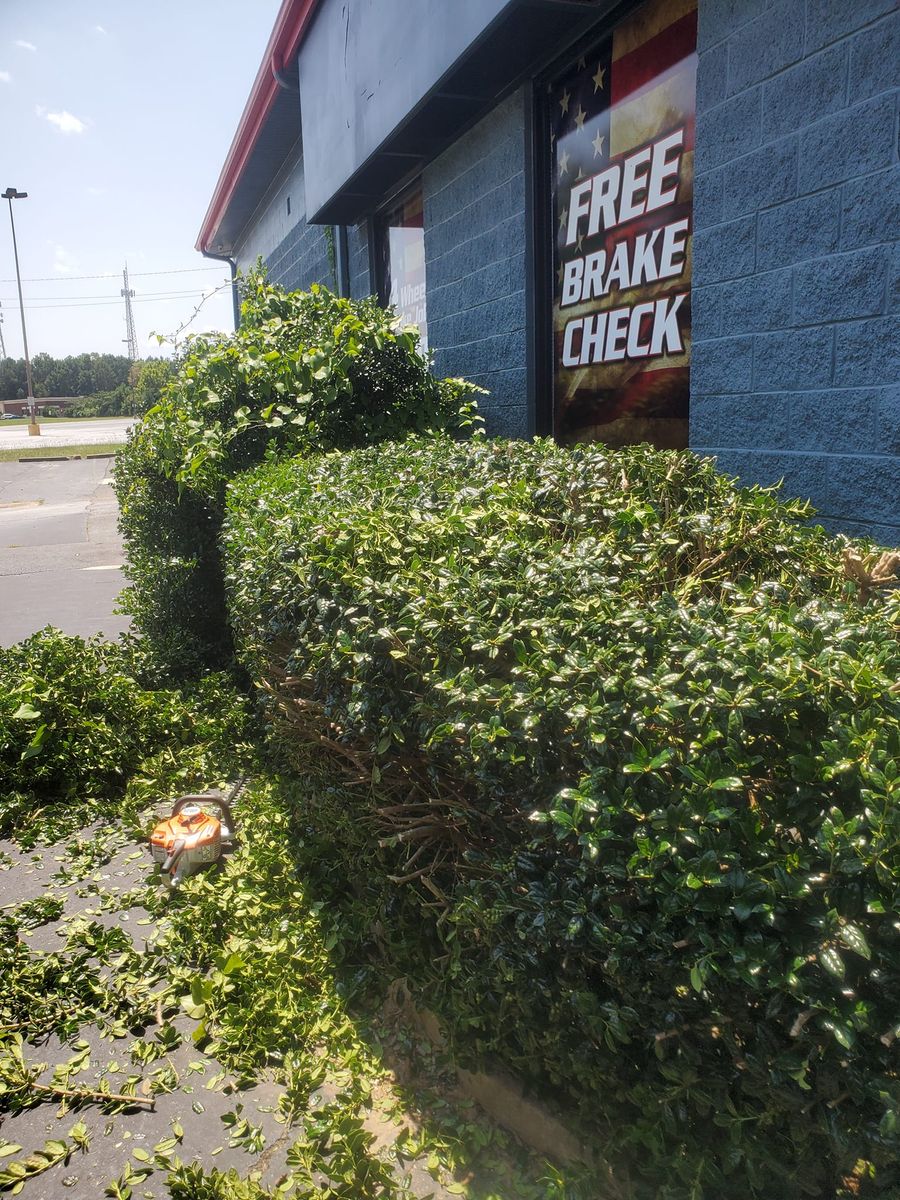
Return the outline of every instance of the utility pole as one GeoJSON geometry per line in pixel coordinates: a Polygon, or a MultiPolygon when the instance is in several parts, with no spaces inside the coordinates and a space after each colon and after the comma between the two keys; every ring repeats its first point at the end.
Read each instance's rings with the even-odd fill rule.
{"type": "Polygon", "coordinates": [[[126,262],[123,273],[123,287],[120,292],[125,301],[125,315],[127,338],[122,340],[127,343],[129,359],[133,362],[137,360],[137,342],[134,324],[131,300],[134,296],[134,291],[129,288],[128,273],[126,262]]]}
{"type": "Polygon", "coordinates": [[[27,198],[27,193],[19,192],[13,187],[8,187],[1,197],[8,200],[12,233],[21,320],[26,371],[27,396],[29,412],[28,434],[34,436],[40,435],[40,428],[36,420],[31,367],[30,359],[28,350],[23,298],[12,204],[13,199],[22,199],[27,198]]]}
{"type": "MultiPolygon", "coordinates": [[[[6,358],[6,353],[3,335],[3,330],[4,314],[0,310],[0,363],[6,358]]],[[[0,402],[0,409],[5,410],[5,406],[0,402]]],[[[2,304],[0,304],[0,308],[2,308],[2,304]]]]}

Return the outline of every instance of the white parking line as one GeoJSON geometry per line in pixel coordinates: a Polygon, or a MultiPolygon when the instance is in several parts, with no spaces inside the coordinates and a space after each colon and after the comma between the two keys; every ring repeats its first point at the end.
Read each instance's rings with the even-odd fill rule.
{"type": "Polygon", "coordinates": [[[68,516],[87,512],[91,502],[86,499],[54,504],[47,504],[39,500],[33,507],[29,504],[13,507],[5,505],[0,510],[0,518],[14,520],[25,515],[30,520],[36,518],[68,516]]]}
{"type": "Polygon", "coordinates": [[[107,565],[102,565],[90,566],[81,568],[82,571],[98,571],[121,570],[121,564],[111,564],[107,565]]]}

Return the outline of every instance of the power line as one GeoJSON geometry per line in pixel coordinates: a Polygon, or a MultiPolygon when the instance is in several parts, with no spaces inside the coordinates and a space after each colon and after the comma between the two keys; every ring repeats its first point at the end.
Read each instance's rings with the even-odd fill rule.
{"type": "MultiPolygon", "coordinates": [[[[46,310],[63,309],[74,307],[95,307],[121,304],[121,298],[114,300],[104,300],[73,303],[68,302],[43,305],[24,305],[27,311],[42,309],[46,310]]],[[[175,301],[179,297],[162,294],[158,296],[142,297],[135,297],[133,303],[145,303],[175,301]]],[[[215,293],[198,290],[187,294],[197,296],[211,295],[215,293]]],[[[218,287],[215,291],[222,290],[218,287]]],[[[229,280],[227,286],[231,285],[229,280]]]]}
{"type": "MultiPolygon", "coordinates": [[[[180,325],[173,335],[168,336],[164,340],[172,342],[177,349],[179,335],[183,333],[193,322],[208,300],[228,287],[233,287],[233,281],[229,278],[213,289],[198,291],[192,293],[201,297],[189,318],[180,325]]],[[[46,305],[24,306],[28,308],[59,308],[105,306],[120,303],[120,299],[112,300],[90,301],[80,304],[65,303],[52,305],[46,305]]],[[[172,297],[164,294],[157,297],[149,297],[143,300],[139,297],[135,299],[133,303],[167,301],[172,301],[172,297]]]]}
{"type": "MultiPolygon", "coordinates": [[[[114,293],[98,293],[92,294],[49,296],[33,297],[38,301],[62,301],[71,302],[81,300],[105,300],[114,298],[114,293]]],[[[207,289],[195,288],[190,289],[170,290],[155,292],[142,293],[143,297],[173,297],[181,295],[196,295],[207,289]]],[[[0,297],[0,303],[8,302],[18,307],[18,301],[16,297],[0,297]]],[[[230,279],[223,281],[229,283],[230,279]]]]}
{"type": "MultiPolygon", "coordinates": [[[[62,282],[98,279],[119,278],[118,273],[105,273],[103,274],[77,276],[73,275],[46,277],[38,277],[21,280],[23,282],[62,282]]],[[[132,278],[140,276],[152,276],[221,271],[221,267],[203,267],[131,273],[132,278]]],[[[0,279],[0,283],[16,283],[15,277],[8,279],[0,279]]]]}

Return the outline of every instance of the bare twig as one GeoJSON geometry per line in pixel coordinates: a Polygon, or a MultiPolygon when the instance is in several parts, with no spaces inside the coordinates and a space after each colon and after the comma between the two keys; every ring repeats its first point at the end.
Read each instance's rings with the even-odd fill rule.
{"type": "Polygon", "coordinates": [[[155,1109],[155,1098],[144,1098],[125,1094],[75,1089],[66,1089],[53,1086],[34,1083],[29,1083],[31,1090],[45,1093],[55,1097],[96,1102],[113,1102],[140,1106],[151,1110],[155,1109]]]}

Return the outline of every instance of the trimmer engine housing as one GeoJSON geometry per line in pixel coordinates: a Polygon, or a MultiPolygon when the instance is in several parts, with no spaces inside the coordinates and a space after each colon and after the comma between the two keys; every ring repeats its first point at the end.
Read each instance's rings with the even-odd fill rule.
{"type": "Polygon", "coordinates": [[[183,796],[175,802],[171,816],[157,824],[151,836],[150,845],[152,856],[160,865],[161,872],[171,888],[175,888],[187,877],[219,859],[224,848],[230,846],[235,828],[230,805],[221,797],[211,794],[183,796]],[[206,805],[212,805],[219,809],[219,817],[207,811],[206,805]]]}

